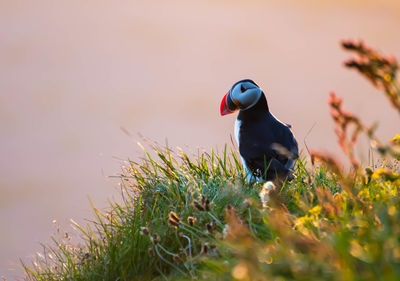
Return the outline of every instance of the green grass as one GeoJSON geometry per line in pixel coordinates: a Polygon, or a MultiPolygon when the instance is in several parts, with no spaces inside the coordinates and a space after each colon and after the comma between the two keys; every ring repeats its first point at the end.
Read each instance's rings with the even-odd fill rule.
{"type": "Polygon", "coordinates": [[[169,149],[152,147],[153,151],[140,163],[129,160],[121,175],[123,203],[111,203],[111,211],[103,213],[95,208],[96,220],[84,227],[76,225],[85,242],[83,246],[75,247],[65,239],[55,239],[53,246],[46,247],[44,257],[40,258],[31,266],[25,266],[27,280],[229,280],[235,279],[240,280],[400,280],[400,223],[399,198],[400,178],[392,172],[385,174],[383,170],[365,176],[361,173],[351,177],[343,177],[331,173],[324,167],[307,169],[303,158],[296,163],[295,180],[286,184],[279,190],[269,193],[269,199],[264,209],[259,195],[263,188],[261,183],[250,186],[245,183],[243,172],[236,150],[225,148],[222,153],[203,152],[196,156],[189,156],[181,151],[174,153],[169,149]]]}
{"type": "MultiPolygon", "coordinates": [[[[329,103],[339,144],[352,163],[353,170],[346,174],[341,171],[334,158],[322,153],[311,151],[311,159],[326,162],[327,166],[306,168],[305,158],[298,160],[295,167],[295,179],[279,188],[271,190],[259,183],[252,185],[246,184],[237,151],[226,146],[221,154],[213,151],[189,156],[182,151],[174,152],[167,148],[152,147],[140,164],[129,160],[121,175],[122,203],[110,203],[112,211],[102,212],[94,207],[96,220],[84,227],[75,224],[84,241],[82,246],[71,245],[68,238],[54,238],[54,245],[45,247],[44,254],[31,266],[24,265],[27,280],[205,280],[314,280],[394,280],[400,280],[400,190],[399,161],[400,138],[397,134],[388,145],[380,141],[375,135],[375,128],[364,125],[358,117],[342,109],[342,100],[332,93],[329,103]],[[393,163],[361,170],[353,152],[357,137],[361,132],[367,136],[380,157],[395,159],[393,163]]],[[[396,77],[398,65],[394,59],[383,56],[362,42],[344,41],[341,46],[357,55],[344,65],[354,68],[385,94],[396,110],[400,111],[400,87],[396,77]]]]}

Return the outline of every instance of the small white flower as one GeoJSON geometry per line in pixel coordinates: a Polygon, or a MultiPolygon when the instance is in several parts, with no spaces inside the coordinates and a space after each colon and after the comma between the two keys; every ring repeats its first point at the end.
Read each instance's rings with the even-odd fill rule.
{"type": "Polygon", "coordinates": [[[273,182],[269,181],[263,185],[263,186],[259,194],[263,207],[264,208],[268,207],[267,206],[268,200],[269,202],[270,197],[269,195],[272,190],[275,189],[275,186],[273,182]]]}

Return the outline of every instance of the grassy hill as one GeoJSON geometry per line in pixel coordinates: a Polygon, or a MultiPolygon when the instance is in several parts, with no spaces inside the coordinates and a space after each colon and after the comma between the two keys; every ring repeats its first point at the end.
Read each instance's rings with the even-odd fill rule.
{"type": "MultiPolygon", "coordinates": [[[[332,94],[330,106],[340,145],[351,161],[352,169],[349,173],[343,172],[336,160],[329,155],[314,151],[310,152],[312,163],[307,169],[306,158],[299,159],[295,167],[295,179],[279,188],[273,188],[268,184],[247,185],[235,148],[225,147],[222,152],[201,152],[196,155],[150,145],[151,152],[145,151],[147,157],[139,163],[130,160],[120,175],[123,188],[121,204],[111,203],[111,211],[103,212],[94,208],[97,220],[86,226],[76,225],[85,241],[84,245],[77,247],[69,243],[67,238],[54,240],[54,245],[47,247],[44,254],[31,266],[26,266],[26,280],[260,280],[400,280],[400,198],[399,153],[400,137],[396,137],[388,143],[382,142],[374,135],[374,129],[364,125],[358,118],[342,109],[342,101],[332,94]],[[363,169],[353,154],[353,148],[359,133],[365,133],[382,159],[389,159],[378,167],[373,166],[363,169]]],[[[360,57],[347,62],[347,66],[356,69],[385,93],[394,107],[400,111],[400,92],[396,78],[397,62],[381,56],[361,43],[344,42],[344,47],[357,53],[360,57]]]]}
{"type": "Polygon", "coordinates": [[[244,181],[244,176],[236,154],[226,150],[221,154],[203,152],[193,161],[183,152],[173,155],[171,150],[157,150],[157,161],[150,156],[140,164],[130,161],[130,166],[124,168],[121,180],[124,185],[124,204],[112,204],[112,212],[103,213],[95,209],[98,220],[85,228],[80,228],[86,241],[85,247],[75,248],[64,241],[55,241],[57,246],[47,249],[48,258],[38,261],[37,266],[27,270],[29,280],[188,280],[192,279],[245,280],[398,280],[400,275],[400,198],[400,176],[381,169],[368,176],[356,175],[345,180],[321,167],[306,170],[303,159],[297,163],[295,180],[276,191],[270,191],[260,184],[249,186],[244,181]]]}

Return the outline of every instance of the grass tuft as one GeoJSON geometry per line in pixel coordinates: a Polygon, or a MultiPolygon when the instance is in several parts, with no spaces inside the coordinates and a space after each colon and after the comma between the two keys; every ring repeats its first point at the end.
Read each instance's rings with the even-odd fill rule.
{"type": "Polygon", "coordinates": [[[25,266],[27,280],[186,280],[194,279],[241,280],[328,280],[397,280],[400,275],[400,229],[397,223],[400,217],[399,196],[400,180],[394,173],[377,170],[368,178],[360,174],[352,178],[349,193],[342,185],[343,180],[323,166],[307,169],[304,157],[297,162],[295,170],[296,179],[289,183],[285,183],[280,190],[273,189],[265,191],[262,184],[247,185],[236,152],[226,147],[221,155],[213,151],[193,157],[181,151],[177,153],[168,148],[159,149],[153,145],[152,152],[144,151],[147,156],[140,164],[129,160],[120,175],[123,188],[123,200],[121,204],[110,202],[111,211],[103,212],[93,207],[96,217],[95,221],[84,227],[72,222],[85,241],[82,247],[73,247],[66,239],[54,240],[54,245],[45,247],[46,258],[38,259],[31,267],[25,266]],[[260,194],[268,194],[268,200],[263,203],[260,194]]]}

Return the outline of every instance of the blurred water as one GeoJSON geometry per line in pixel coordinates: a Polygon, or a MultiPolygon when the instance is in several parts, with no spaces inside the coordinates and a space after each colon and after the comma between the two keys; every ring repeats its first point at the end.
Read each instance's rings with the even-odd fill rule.
{"type": "MultiPolygon", "coordinates": [[[[398,116],[389,109],[387,100],[355,73],[344,69],[341,62],[349,56],[339,48],[338,41],[344,38],[363,38],[370,45],[379,47],[383,51],[400,57],[400,40],[397,34],[400,24],[400,5],[395,1],[251,1],[117,1],[20,1],[0,1],[0,230],[0,274],[12,279],[22,274],[18,270],[19,257],[30,263],[29,257],[41,248],[39,242],[48,242],[53,231],[52,220],[56,220],[68,229],[70,217],[79,222],[91,217],[88,195],[97,207],[105,207],[109,198],[118,199],[117,183],[105,177],[119,172],[120,159],[134,158],[142,155],[133,140],[121,131],[121,126],[134,134],[138,133],[162,143],[167,137],[170,145],[188,146],[195,150],[199,147],[221,147],[230,140],[235,116],[219,117],[219,104],[222,97],[235,81],[244,78],[252,78],[265,90],[272,112],[282,120],[292,124],[301,146],[308,131],[315,124],[307,139],[308,146],[339,153],[326,103],[329,91],[334,90],[345,99],[345,107],[363,117],[366,122],[380,121],[379,136],[389,138],[400,131],[398,116]]],[[[367,146],[359,149],[366,155],[367,146]]]]}

